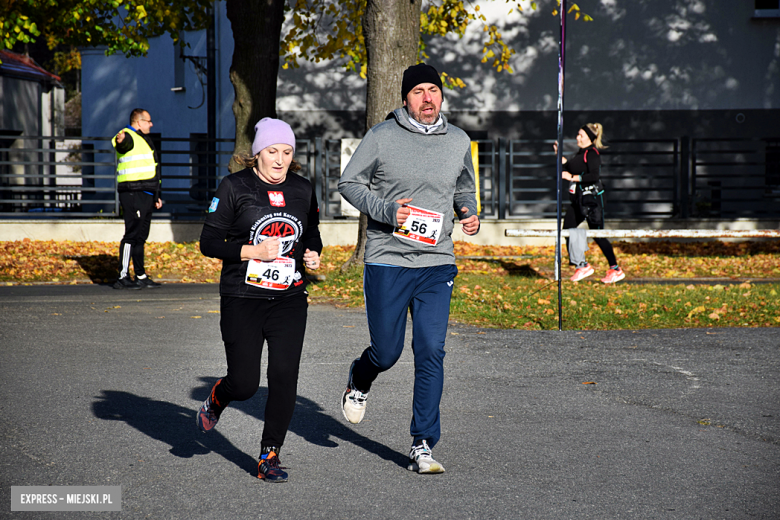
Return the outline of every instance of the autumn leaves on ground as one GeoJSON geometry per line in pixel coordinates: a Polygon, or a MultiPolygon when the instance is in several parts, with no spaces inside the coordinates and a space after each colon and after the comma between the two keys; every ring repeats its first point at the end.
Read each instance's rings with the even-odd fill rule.
{"type": "MultiPolygon", "coordinates": [[[[577,283],[567,282],[573,271],[564,256],[562,302],[563,329],[639,329],[646,328],[780,326],[780,306],[777,292],[780,288],[780,241],[731,243],[614,242],[616,254],[628,278],[619,284],[607,286],[599,282],[608,267],[596,246],[592,246],[588,256],[596,270],[596,275],[577,283]],[[644,279],[646,283],[632,283],[632,279],[644,279]],[[709,284],[696,284],[702,279],[708,279],[709,284]],[[773,283],[750,283],[764,279],[773,283]]],[[[558,329],[558,293],[554,275],[554,247],[478,246],[459,241],[456,245],[459,273],[454,290],[451,316],[453,320],[485,327],[529,329],[558,329]]],[[[29,283],[112,283],[117,277],[117,242],[24,241],[0,242],[0,282],[8,284],[29,283]]],[[[222,262],[202,256],[196,243],[179,244],[169,243],[147,243],[146,268],[153,277],[168,283],[217,283],[222,262]]],[[[318,281],[309,287],[311,302],[350,306],[362,306],[362,272],[357,269],[342,273],[340,267],[352,253],[352,247],[325,247],[318,281]]]]}

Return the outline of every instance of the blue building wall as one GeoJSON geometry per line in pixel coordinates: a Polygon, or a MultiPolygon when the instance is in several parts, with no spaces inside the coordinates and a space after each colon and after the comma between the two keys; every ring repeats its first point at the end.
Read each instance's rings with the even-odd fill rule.
{"type": "MultiPolygon", "coordinates": [[[[152,133],[167,138],[189,138],[196,134],[207,135],[206,73],[198,70],[191,60],[181,60],[179,48],[169,36],[150,39],[150,48],[147,56],[128,58],[120,54],[105,56],[105,48],[82,48],[82,136],[110,138],[129,123],[129,115],[134,108],[143,108],[149,111],[153,122],[152,133]]],[[[217,13],[215,26],[217,77],[216,138],[230,139],[234,138],[233,87],[229,80],[229,70],[233,48],[232,33],[225,15],[225,2],[216,2],[217,13]]],[[[169,193],[168,197],[188,198],[188,190],[196,182],[191,178],[199,172],[188,166],[166,167],[163,177],[163,186],[167,189],[178,189],[180,193],[169,193]]],[[[162,148],[164,162],[186,163],[195,162],[190,142],[164,142],[162,148]]],[[[207,38],[205,30],[186,34],[185,41],[190,45],[182,51],[185,55],[198,57],[205,68],[207,38]]],[[[96,186],[113,187],[113,165],[99,165],[94,168],[97,175],[96,186]]],[[[88,141],[98,150],[111,150],[110,141],[88,141]]],[[[97,154],[99,162],[106,162],[111,154],[97,154]]],[[[226,153],[232,152],[232,145],[226,144],[224,148],[226,153]]],[[[228,163],[229,154],[219,160],[228,163]]]]}

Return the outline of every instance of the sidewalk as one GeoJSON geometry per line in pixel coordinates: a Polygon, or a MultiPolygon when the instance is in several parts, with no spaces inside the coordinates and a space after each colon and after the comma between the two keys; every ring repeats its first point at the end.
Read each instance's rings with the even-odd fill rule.
{"type": "MultiPolygon", "coordinates": [[[[338,407],[349,363],[369,343],[364,311],[311,305],[298,392],[298,405],[281,457],[291,481],[274,486],[254,478],[267,384],[264,374],[256,397],[230,407],[210,435],[195,430],[195,411],[225,367],[219,324],[217,285],[169,284],[158,290],[120,291],[97,285],[0,287],[0,347],[3,353],[0,369],[0,479],[3,489],[0,511],[10,512],[10,486],[122,486],[122,512],[94,515],[133,518],[457,518],[599,518],[777,518],[780,507],[780,331],[776,328],[579,332],[491,330],[452,325],[448,336],[445,389],[442,405],[443,438],[433,452],[448,470],[442,475],[421,476],[406,470],[413,374],[409,347],[396,367],[380,376],[372,388],[366,418],[360,425],[347,425],[338,407]]],[[[42,513],[13,513],[12,517],[39,518],[42,513]]]]}

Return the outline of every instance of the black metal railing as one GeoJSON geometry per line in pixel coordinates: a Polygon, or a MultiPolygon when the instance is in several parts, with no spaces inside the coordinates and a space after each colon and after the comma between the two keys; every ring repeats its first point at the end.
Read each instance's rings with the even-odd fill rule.
{"type": "Polygon", "coordinates": [[[691,151],[690,199],[693,213],[703,217],[744,218],[774,217],[780,214],[780,139],[692,139],[691,151]]]}
{"type": "MultiPolygon", "coordinates": [[[[621,218],[748,218],[780,216],[780,139],[701,139],[682,137],[662,140],[614,140],[600,154],[607,201],[607,216],[621,218]]],[[[119,206],[116,191],[116,158],[109,138],[0,135],[0,216],[18,218],[119,216],[119,206]]],[[[556,171],[552,140],[496,140],[476,140],[479,169],[479,187],[483,219],[551,218],[556,214],[556,171]]],[[[203,218],[219,181],[227,174],[234,143],[226,138],[210,141],[198,133],[188,138],[167,138],[151,135],[160,153],[163,174],[162,193],[166,204],[155,218],[190,219],[203,218]]],[[[300,173],[314,184],[324,219],[342,218],[342,201],[337,189],[342,163],[342,140],[319,138],[297,140],[296,159],[303,167],[300,173]]],[[[563,144],[567,154],[576,150],[571,140],[563,144]]]]}

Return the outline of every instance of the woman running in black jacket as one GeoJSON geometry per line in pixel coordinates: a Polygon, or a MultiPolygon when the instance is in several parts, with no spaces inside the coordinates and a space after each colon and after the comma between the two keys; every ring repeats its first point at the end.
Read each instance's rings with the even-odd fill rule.
{"type": "MultiPolygon", "coordinates": [[[[601,164],[599,150],[605,148],[602,142],[603,128],[600,123],[588,123],[580,129],[576,138],[579,150],[570,160],[564,157],[562,178],[571,182],[569,190],[570,206],[567,210],[563,224],[564,230],[578,227],[586,219],[590,229],[604,229],[604,215],[603,186],[600,180],[600,168],[601,164]]],[[[602,282],[607,284],[616,282],[625,278],[625,274],[619,266],[611,243],[605,238],[593,238],[603,252],[610,266],[602,282]]],[[[579,281],[593,274],[595,269],[585,262],[577,267],[571,281],[579,281]]],[[[554,148],[556,154],[558,146],[556,141],[554,148]]]]}
{"type": "Polygon", "coordinates": [[[295,408],[298,376],[307,318],[306,270],[319,268],[322,243],[319,231],[318,203],[311,182],[294,172],[301,168],[293,159],[296,142],[291,126],[281,120],[265,118],[256,124],[251,156],[235,156],[236,160],[247,168],[228,176],[221,182],[211,203],[200,240],[202,254],[223,260],[220,284],[221,308],[220,326],[227,359],[227,375],[217,381],[197,414],[197,424],[205,432],[212,431],[229,402],[249,399],[258,391],[263,343],[268,345],[268,387],[257,477],[270,482],[286,482],[288,476],[279,463],[279,450],[283,443],[295,408]]]}

